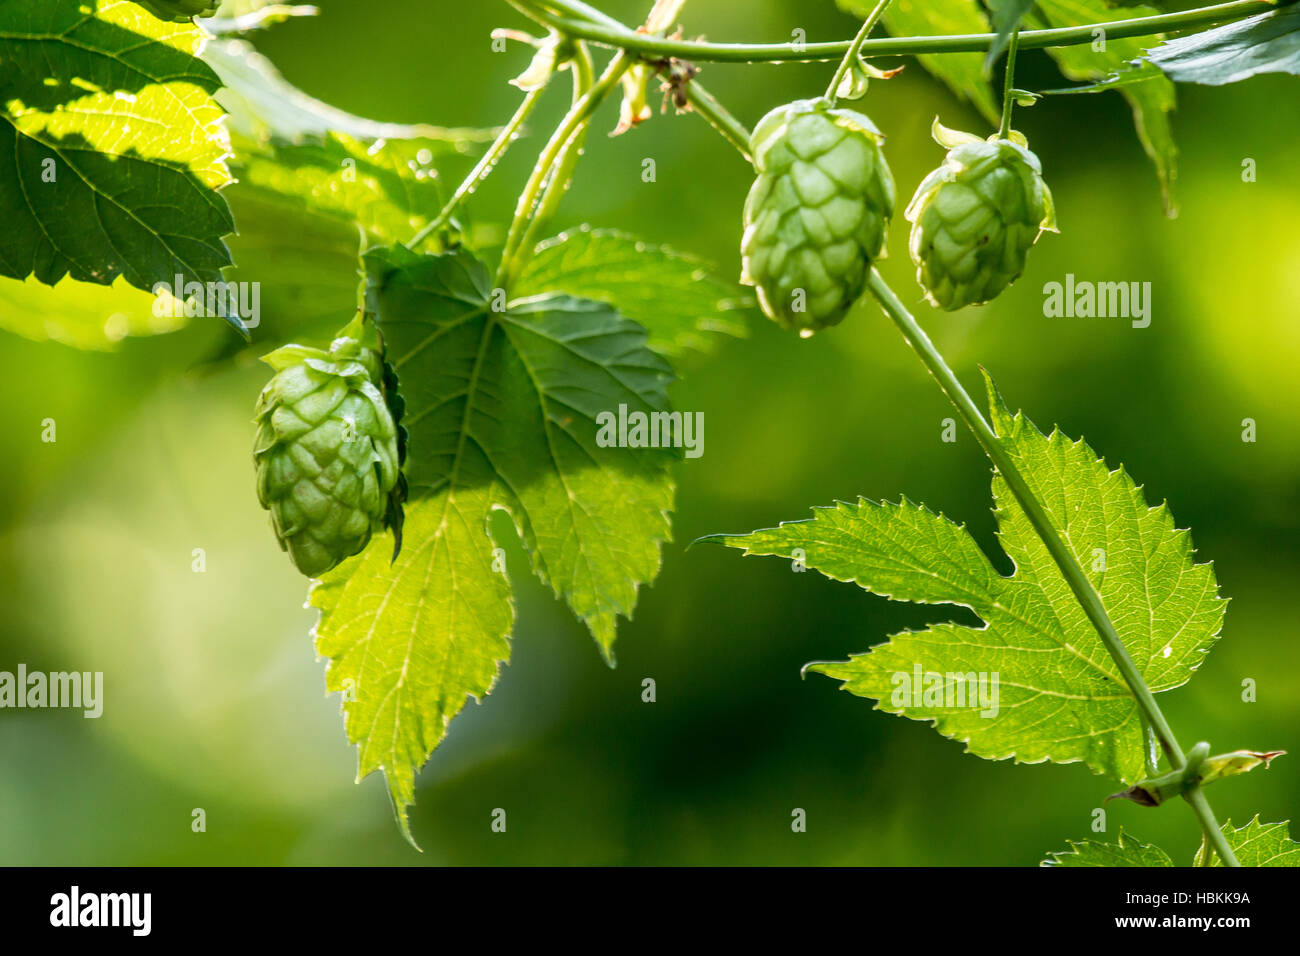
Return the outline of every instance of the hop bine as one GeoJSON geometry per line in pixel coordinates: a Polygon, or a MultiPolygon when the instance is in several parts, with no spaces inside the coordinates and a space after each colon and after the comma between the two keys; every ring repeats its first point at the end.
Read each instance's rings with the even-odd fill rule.
{"type": "Polygon", "coordinates": [[[360,316],[340,332],[328,351],[290,344],[263,357],[277,371],[258,398],[255,421],[258,427],[254,448],[258,495],[262,506],[270,511],[274,533],[300,572],[316,577],[364,549],[374,532],[394,529],[394,559],[400,547],[405,483],[401,470],[405,449],[405,431],[400,424],[403,403],[397,395],[395,376],[376,350],[363,345],[366,325],[360,316]]]}
{"type": "Polygon", "coordinates": [[[883,254],[886,227],[895,205],[895,185],[880,147],[884,137],[867,116],[848,109],[832,109],[825,100],[801,100],[774,109],[753,129],[751,148],[758,174],[745,203],[742,245],[742,282],[755,286],[763,312],[784,327],[811,331],[838,324],[861,295],[873,260],[883,254]]]}
{"type": "Polygon", "coordinates": [[[1006,140],[994,135],[987,140],[943,127],[936,120],[933,126],[934,139],[949,150],[943,164],[922,181],[904,214],[913,225],[908,249],[917,267],[917,278],[931,304],[948,311],[994,299],[1024,271],[1028,251],[1043,231],[1056,231],[1052,194],[1042,178],[1040,160],[1027,148],[1025,138],[1014,130],[1006,140]]]}

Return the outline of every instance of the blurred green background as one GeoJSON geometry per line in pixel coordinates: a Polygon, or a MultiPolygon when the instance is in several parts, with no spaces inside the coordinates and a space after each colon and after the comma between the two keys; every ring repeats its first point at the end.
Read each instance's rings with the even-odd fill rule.
{"type": "MultiPolygon", "coordinates": [[[[249,362],[202,375],[191,368],[230,333],[213,320],[97,354],[0,333],[0,487],[7,505],[0,514],[0,669],[105,671],[105,714],[95,721],[66,710],[0,712],[0,864],[1033,864],[1068,840],[1089,837],[1093,811],[1116,786],[1081,767],[983,762],[921,724],[881,714],[800,665],[864,650],[894,631],[963,612],[896,605],[773,560],[687,543],[705,533],[766,527],[838,498],[908,496],[967,523],[998,564],[985,461],[964,430],[953,445],[939,439],[949,407],[892,327],[867,303],[840,327],[805,342],[757,321],[750,336],[683,364],[675,405],[706,414],[705,455],[679,465],[679,505],[662,572],[619,635],[617,671],[606,669],[588,633],[534,579],[515,571],[519,612],[512,660],[491,697],[463,712],[421,776],[412,822],[423,856],[401,841],[379,776],[354,784],[355,760],[311,645],[304,583],[278,549],[253,493],[249,417],[267,370],[249,362]],[[39,441],[44,418],[57,420],[57,443],[39,441]],[[206,809],[207,832],[190,832],[193,807],[206,809]],[[792,809],[807,810],[807,833],[791,832],[792,809]],[[641,702],[643,678],[657,681],[657,703],[641,702]],[[507,833],[489,829],[496,807],[508,811],[507,833]],[[206,549],[206,573],[191,571],[193,549],[206,549]]],[[[980,362],[1042,428],[1056,423],[1135,475],[1153,503],[1166,498],[1232,601],[1222,639],[1192,683],[1160,698],[1183,742],[1300,752],[1300,651],[1293,600],[1300,567],[1300,194],[1294,176],[1296,79],[1285,75],[1223,88],[1180,87],[1181,216],[1165,219],[1156,182],[1119,95],[1051,98],[1017,115],[1056,195],[1061,234],[1044,236],[1024,277],[992,306],[948,316],[922,305],[905,251],[907,224],[898,216],[883,267],[972,389],[980,362]],[[1152,282],[1153,320],[1145,330],[1118,319],[1045,319],[1041,286],[1070,272],[1080,279],[1152,282]],[[1258,702],[1241,702],[1242,679],[1258,681],[1258,702]],[[1240,440],[1245,417],[1258,422],[1258,442],[1240,440]],[[1241,181],[1244,158],[1257,161],[1258,182],[1241,181]]],[[[505,81],[525,67],[527,51],[490,52],[489,30],[529,25],[503,3],[325,0],[319,18],[282,25],[255,39],[295,84],[341,107],[380,119],[483,127],[505,122],[519,96],[505,81]]],[[[606,104],[558,224],[613,226],[711,258],[725,274],[737,275],[740,208],[751,176],[739,157],[699,117],[662,115],[613,140],[616,105],[606,104]],[[657,183],[640,181],[643,158],[657,160],[657,183]]],[[[887,151],[903,199],[943,155],[927,133],[936,113],[950,126],[983,131],[985,123],[913,63],[860,104],[889,136],[887,151]]],[[[717,39],[848,38],[857,24],[827,2],[690,0],[685,32],[717,39]]],[[[821,92],[832,65],[705,66],[701,80],[748,125],[777,103],[821,92]]],[[[1300,762],[1290,757],[1210,793],[1221,820],[1295,818],[1300,762]]],[[[508,222],[515,194],[567,94],[555,90],[471,207],[481,223],[508,222]]],[[[1107,804],[1109,837],[1121,827],[1188,862],[1200,839],[1188,811],[1107,804]]],[[[1045,53],[1024,53],[1019,86],[1062,86],[1045,53]]],[[[647,2],[601,4],[626,21],[640,22],[647,2]]],[[[469,162],[444,172],[455,183],[469,162]]]]}

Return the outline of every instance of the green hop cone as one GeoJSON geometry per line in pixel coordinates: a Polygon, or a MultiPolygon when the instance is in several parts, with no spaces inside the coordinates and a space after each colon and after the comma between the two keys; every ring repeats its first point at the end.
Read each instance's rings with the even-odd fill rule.
{"type": "Polygon", "coordinates": [[[254,450],[260,504],[270,511],[275,535],[300,571],[314,578],[363,550],[374,533],[391,526],[395,539],[394,558],[399,548],[405,483],[400,471],[405,449],[405,431],[400,425],[402,406],[396,394],[395,377],[376,350],[363,346],[364,322],[360,316],[339,333],[328,351],[290,344],[263,357],[277,371],[258,398],[255,421],[258,427],[254,450]]]}
{"type": "Polygon", "coordinates": [[[825,100],[801,100],[774,109],[759,122],[751,136],[751,149],[758,175],[745,203],[742,245],[742,282],[755,286],[764,313],[786,328],[812,331],[839,323],[862,294],[872,261],[883,254],[886,226],[895,208],[895,184],[881,150],[883,136],[868,117],[852,110],[831,108],[825,100]]]}
{"type": "Polygon", "coordinates": [[[220,5],[220,0],[135,0],[158,19],[167,21],[178,22],[189,20],[195,17],[208,17],[214,14],[220,5]]]}
{"type": "Polygon", "coordinates": [[[1041,165],[1020,134],[1013,131],[1007,140],[994,135],[987,140],[941,127],[936,118],[933,128],[934,139],[949,150],[943,164],[922,181],[904,214],[913,225],[908,249],[918,268],[917,278],[931,304],[948,311],[992,300],[1024,272],[1028,250],[1044,230],[1056,231],[1052,196],[1041,175],[1041,165]]]}

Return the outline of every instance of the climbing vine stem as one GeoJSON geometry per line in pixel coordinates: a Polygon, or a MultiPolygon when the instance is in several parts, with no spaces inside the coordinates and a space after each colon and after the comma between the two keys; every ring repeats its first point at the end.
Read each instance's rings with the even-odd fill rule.
{"type": "MultiPolygon", "coordinates": [[[[570,143],[604,100],[618,85],[624,73],[634,65],[637,57],[622,50],[609,63],[594,84],[572,104],[543,149],[519,198],[507,238],[496,280],[497,287],[508,289],[529,255],[524,242],[536,209],[544,199],[544,190],[567,189],[567,179],[561,183],[555,174],[570,143]]],[[[568,174],[572,173],[572,164],[566,164],[568,174]]]]}
{"type": "MultiPolygon", "coordinates": [[[[517,5],[528,10],[528,16],[571,37],[583,39],[632,52],[647,59],[684,58],[699,62],[733,62],[737,63],[840,60],[854,41],[806,43],[715,43],[674,39],[639,33],[584,4],[568,0],[517,0],[517,5]]],[[[1237,20],[1277,10],[1277,6],[1267,0],[1236,0],[1226,3],[1163,14],[1075,26],[1021,32],[1020,47],[1026,49],[1091,44],[1098,26],[1105,29],[1107,40],[1148,36],[1237,20]]],[[[863,41],[859,53],[865,57],[987,51],[996,36],[991,33],[932,36],[885,37],[863,41]]]]}
{"type": "MultiPolygon", "coordinates": [[[[536,246],[569,186],[585,143],[590,124],[590,118],[580,123],[562,150],[555,167],[548,177],[544,192],[529,221],[519,246],[520,254],[529,254],[536,246]]],[[[571,63],[573,78],[573,90],[572,105],[576,107],[594,85],[594,69],[590,53],[585,42],[578,41],[571,63]]]]}

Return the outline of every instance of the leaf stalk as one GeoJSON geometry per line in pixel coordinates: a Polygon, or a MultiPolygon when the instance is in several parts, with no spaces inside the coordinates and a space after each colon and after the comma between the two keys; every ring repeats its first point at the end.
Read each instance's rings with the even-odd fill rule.
{"type": "Polygon", "coordinates": [[[623,74],[635,64],[637,58],[626,51],[620,51],[609,63],[599,78],[569,109],[543,149],[519,198],[495,281],[498,287],[507,289],[518,274],[530,252],[524,242],[535,212],[544,200],[544,191],[567,188],[568,177],[572,172],[572,164],[565,164],[568,170],[558,168],[575,136],[589,120],[599,106],[620,82],[623,74]],[[563,178],[552,174],[568,172],[563,178]]]}
{"type": "Polygon", "coordinates": [[[1014,81],[1016,60],[1019,43],[1020,31],[1018,27],[1012,34],[1008,44],[1004,80],[1003,102],[1001,120],[999,131],[999,138],[1005,140],[1009,137],[1012,112],[1015,101],[1014,91],[1015,87],[1014,81]]]}

